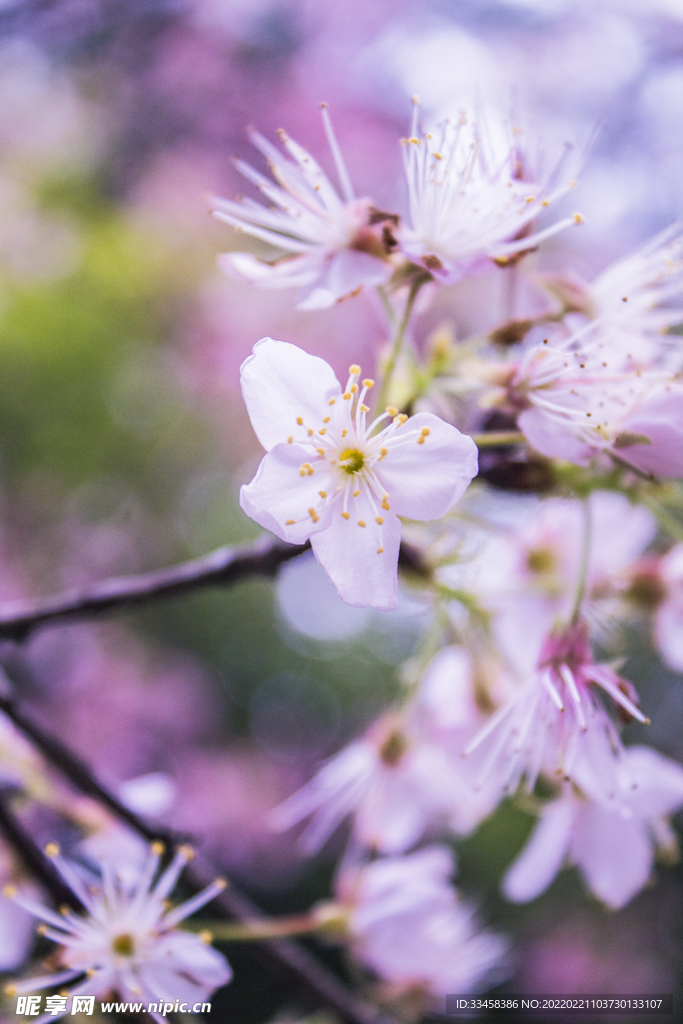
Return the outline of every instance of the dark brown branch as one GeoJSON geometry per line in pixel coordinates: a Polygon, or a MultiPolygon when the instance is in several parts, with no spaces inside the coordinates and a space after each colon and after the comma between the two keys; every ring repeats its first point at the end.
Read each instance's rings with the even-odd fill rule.
{"type": "MultiPolygon", "coordinates": [[[[270,538],[262,538],[253,545],[246,547],[222,547],[202,557],[164,569],[132,576],[114,578],[50,597],[12,603],[0,606],[0,638],[20,642],[38,628],[63,622],[86,620],[110,611],[132,607],[183,594],[208,586],[227,586],[255,576],[274,577],[282,565],[309,549],[309,545],[286,545],[270,538]]],[[[408,570],[424,575],[427,571],[419,552],[402,543],[399,558],[399,565],[408,570]]]]}
{"type": "Polygon", "coordinates": [[[19,857],[23,865],[45,888],[49,892],[57,906],[66,905],[78,912],[84,910],[80,900],[64,882],[50,860],[43,852],[15,814],[11,806],[11,798],[7,792],[0,791],[0,833],[19,857]]]}
{"type": "Polygon", "coordinates": [[[283,564],[307,550],[308,545],[286,545],[272,539],[263,538],[249,547],[222,547],[204,556],[164,569],[132,576],[117,577],[50,597],[12,603],[0,606],[0,639],[23,640],[35,629],[52,623],[90,619],[106,612],[145,604],[158,599],[181,595],[206,586],[226,586],[254,576],[274,577],[283,564]]]}

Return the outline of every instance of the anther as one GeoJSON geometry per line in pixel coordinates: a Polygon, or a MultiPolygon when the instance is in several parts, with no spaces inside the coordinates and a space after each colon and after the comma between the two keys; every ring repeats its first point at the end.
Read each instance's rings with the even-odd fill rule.
{"type": "Polygon", "coordinates": [[[370,389],[375,386],[375,382],[374,380],[369,378],[365,378],[362,382],[362,385],[367,388],[370,389]]]}
{"type": "Polygon", "coordinates": [[[380,451],[380,459],[377,461],[381,461],[388,453],[388,449],[386,448],[381,448],[380,451]]]}
{"type": "Polygon", "coordinates": [[[580,213],[577,213],[573,214],[573,219],[576,224],[580,224],[584,222],[584,218],[580,213]]]}
{"type": "Polygon", "coordinates": [[[423,427],[421,431],[421,435],[418,439],[418,444],[424,444],[426,438],[430,432],[430,428],[423,427]]]}
{"type": "Polygon", "coordinates": [[[384,521],[383,517],[379,516],[375,517],[376,524],[382,525],[384,522],[384,521]]]}
{"type": "Polygon", "coordinates": [[[377,554],[379,554],[383,553],[384,549],[383,547],[379,547],[377,550],[377,554]]]}
{"type": "Polygon", "coordinates": [[[288,439],[288,443],[292,444],[294,440],[293,436],[289,436],[288,439]]]}
{"type": "Polygon", "coordinates": [[[349,389],[352,394],[354,394],[358,392],[358,385],[355,383],[351,385],[350,389],[349,389]]]}
{"type": "Polygon", "coordinates": [[[325,423],[329,423],[331,418],[331,417],[327,416],[329,417],[325,417],[323,421],[325,423]]]}
{"type": "Polygon", "coordinates": [[[310,428],[308,428],[307,433],[309,437],[313,436],[314,431],[310,428]]]}
{"type": "Polygon", "coordinates": [[[352,364],[349,368],[349,375],[359,375],[361,371],[361,367],[357,364],[352,364]]]}
{"type": "Polygon", "coordinates": [[[290,519],[286,521],[285,525],[290,526],[288,525],[293,525],[295,524],[295,520],[294,519],[290,519]]]}
{"type": "Polygon", "coordinates": [[[58,844],[54,842],[50,842],[45,845],[44,851],[47,857],[53,858],[59,855],[60,851],[58,844]]]}
{"type": "Polygon", "coordinates": [[[369,407],[364,404],[361,404],[360,409],[361,411],[366,413],[370,411],[369,407]]]}
{"type": "Polygon", "coordinates": [[[297,417],[296,421],[298,425],[303,425],[303,418],[301,417],[297,417]]]}
{"type": "Polygon", "coordinates": [[[316,447],[316,451],[322,456],[326,455],[325,454],[325,449],[321,447],[317,448],[316,447]]]}
{"type": "Polygon", "coordinates": [[[525,199],[526,204],[527,203],[531,203],[535,201],[535,197],[534,196],[530,196],[525,199]]]}
{"type": "Polygon", "coordinates": [[[388,499],[388,495],[385,495],[381,503],[381,507],[386,510],[390,510],[390,505],[388,499]]]}
{"type": "Polygon", "coordinates": [[[394,417],[393,423],[398,425],[402,425],[406,422],[408,418],[407,414],[401,413],[394,417]]]}
{"type": "Polygon", "coordinates": [[[328,405],[332,406],[333,405],[335,404],[336,400],[337,399],[333,398],[329,400],[328,405]]]}
{"type": "Polygon", "coordinates": [[[207,930],[204,930],[200,932],[199,931],[198,936],[203,943],[207,945],[211,944],[213,940],[213,935],[211,931],[207,930]]]}
{"type": "Polygon", "coordinates": [[[341,433],[342,438],[346,437],[348,433],[348,429],[344,428],[341,433]]]}
{"type": "Polygon", "coordinates": [[[359,496],[361,492],[360,489],[354,491],[352,496],[354,497],[354,498],[359,496]]]}
{"type": "Polygon", "coordinates": [[[326,492],[322,490],[318,492],[320,497],[324,499],[327,497],[327,492],[326,492]]]}
{"type": "Polygon", "coordinates": [[[345,392],[342,397],[343,397],[344,400],[350,400],[351,398],[351,393],[349,392],[345,392]]]}
{"type": "Polygon", "coordinates": [[[165,851],[165,844],[158,840],[151,843],[150,849],[153,855],[159,857],[163,855],[165,851]]]}
{"type": "Polygon", "coordinates": [[[398,410],[395,406],[388,405],[385,410],[388,415],[392,417],[394,417],[398,414],[398,410]]]}
{"type": "Polygon", "coordinates": [[[314,523],[318,523],[317,522],[319,518],[314,508],[309,508],[308,511],[311,518],[314,523]]]}
{"type": "Polygon", "coordinates": [[[358,520],[358,523],[359,527],[365,527],[366,525],[365,521],[361,520],[358,520]]]}
{"type": "Polygon", "coordinates": [[[317,432],[322,436],[324,436],[326,434],[327,430],[326,426],[322,428],[319,428],[321,429],[317,432]]]}
{"type": "Polygon", "coordinates": [[[350,518],[350,514],[347,512],[341,512],[341,516],[346,520],[348,520],[350,518]]]}

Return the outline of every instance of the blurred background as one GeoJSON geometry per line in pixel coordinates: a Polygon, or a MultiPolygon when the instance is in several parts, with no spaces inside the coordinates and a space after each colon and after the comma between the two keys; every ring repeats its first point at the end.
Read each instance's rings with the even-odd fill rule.
{"type": "MultiPolygon", "coordinates": [[[[590,148],[579,189],[568,201],[587,221],[545,247],[539,268],[569,268],[588,278],[683,213],[683,0],[227,0],[0,0],[0,599],[38,596],[110,576],[160,567],[259,534],[237,505],[238,486],[250,478],[262,454],[239,399],[238,368],[258,338],[268,333],[325,356],[340,374],[356,360],[368,371],[384,338],[381,311],[369,295],[316,314],[295,311],[292,292],[256,292],[218,275],[215,254],[237,244],[230,230],[207,216],[206,194],[252,194],[230,162],[236,154],[264,170],[244,131],[252,124],[270,138],[282,126],[331,170],[317,105],[327,100],[356,190],[389,211],[404,206],[398,138],[407,134],[414,92],[434,117],[480,100],[514,111],[551,138],[590,148]]],[[[373,613],[343,606],[309,555],[286,566],[277,585],[253,580],[226,592],[212,590],[91,625],[45,630],[26,645],[32,671],[21,697],[115,789],[145,777],[164,821],[199,838],[215,861],[270,912],[294,912],[327,895],[341,836],[315,861],[301,859],[292,836],[271,833],[265,814],[388,704],[397,687],[397,666],[410,655],[427,619],[418,597],[405,594],[397,614],[373,613]]],[[[506,906],[497,893],[499,878],[530,832],[532,819],[506,804],[459,848],[459,883],[493,925],[514,935],[513,991],[662,992],[681,991],[683,873],[672,868],[622,912],[611,915],[589,899],[574,872],[564,872],[545,896],[525,908],[506,906]]],[[[304,1014],[280,979],[268,977],[248,953],[234,950],[235,981],[214,1001],[213,1019],[255,1024],[304,1014]]],[[[683,761],[683,681],[665,673],[635,632],[629,671],[653,720],[647,739],[683,761]]],[[[502,286],[495,274],[444,290],[416,323],[416,345],[445,322],[458,338],[501,318],[502,286]]]]}

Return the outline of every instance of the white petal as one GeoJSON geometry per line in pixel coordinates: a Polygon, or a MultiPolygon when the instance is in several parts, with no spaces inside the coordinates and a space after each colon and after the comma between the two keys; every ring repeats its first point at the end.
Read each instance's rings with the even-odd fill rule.
{"type": "Polygon", "coordinates": [[[478,471],[478,454],[476,445],[472,439],[438,417],[428,413],[421,413],[412,417],[391,436],[391,446],[387,455],[376,467],[377,476],[388,493],[393,511],[398,515],[419,520],[437,519],[446,514],[460,498],[478,471]],[[401,437],[405,438],[405,444],[394,444],[401,437]],[[418,444],[423,429],[429,431],[418,444]]]}
{"type": "Polygon", "coordinates": [[[318,491],[331,491],[329,466],[322,461],[312,474],[301,475],[300,468],[307,459],[308,453],[296,444],[278,444],[265,455],[253,480],[240,489],[240,505],[248,516],[283,540],[297,544],[305,542],[314,532],[325,529],[329,525],[333,512],[329,504],[316,521],[308,510],[320,508],[322,503],[318,491]]]}
{"type": "Polygon", "coordinates": [[[612,909],[619,909],[629,902],[648,880],[653,860],[653,851],[646,824],[635,818],[624,818],[620,814],[605,810],[596,804],[587,802],[581,806],[575,822],[571,842],[571,857],[581,871],[589,888],[603,902],[612,909]]]}
{"type": "Polygon", "coordinates": [[[139,969],[142,981],[157,997],[170,1002],[177,1000],[190,1003],[207,1000],[215,990],[229,982],[232,976],[232,971],[224,956],[201,940],[198,936],[180,932],[175,932],[158,940],[155,946],[153,957],[139,969]]]}
{"type": "Polygon", "coordinates": [[[650,747],[636,746],[627,748],[625,756],[625,767],[627,778],[629,806],[635,813],[644,818],[649,819],[673,813],[683,806],[683,766],[650,747]]]}
{"type": "Polygon", "coordinates": [[[261,287],[273,289],[295,287],[302,287],[314,280],[319,273],[320,260],[307,255],[289,259],[285,259],[272,264],[260,260],[252,254],[239,252],[230,252],[219,255],[218,260],[219,267],[228,277],[261,287]]]}
{"type": "Polygon", "coordinates": [[[350,519],[344,520],[337,506],[327,529],[312,536],[312,546],[317,559],[326,570],[342,599],[351,606],[385,609],[395,608],[397,604],[397,566],[401,532],[400,524],[393,512],[384,513],[384,524],[380,527],[375,521],[375,512],[364,493],[349,503],[350,519]],[[364,527],[358,525],[359,521],[366,523],[364,527]],[[384,551],[378,553],[380,546],[384,551]]]}
{"type": "Polygon", "coordinates": [[[293,435],[296,440],[304,440],[306,430],[297,423],[297,418],[302,418],[307,429],[318,429],[329,412],[329,401],[341,395],[341,389],[332,369],[323,359],[311,355],[294,345],[265,337],[255,345],[252,355],[241,366],[241,386],[246,406],[255,432],[260,442],[267,450],[293,435]]]}
{"type": "Polygon", "coordinates": [[[579,465],[587,465],[594,453],[590,446],[576,438],[572,432],[572,426],[568,423],[565,430],[557,420],[547,416],[540,409],[527,409],[518,418],[518,425],[531,445],[540,453],[550,458],[560,458],[579,465]]]}
{"type": "Polygon", "coordinates": [[[508,870],[502,882],[502,890],[506,898],[513,902],[525,902],[535,899],[548,887],[561,867],[569,845],[574,815],[573,799],[566,797],[552,803],[545,808],[526,846],[508,870]]]}
{"type": "Polygon", "coordinates": [[[648,445],[639,444],[619,449],[618,454],[622,459],[641,471],[663,477],[683,477],[683,392],[680,388],[651,396],[634,413],[622,420],[622,429],[626,432],[645,435],[652,442],[648,445]]]}
{"type": "Polygon", "coordinates": [[[654,620],[654,632],[656,645],[663,659],[669,666],[678,671],[683,671],[683,608],[677,601],[669,600],[663,603],[657,611],[654,620]]]}
{"type": "Polygon", "coordinates": [[[391,265],[365,252],[348,249],[342,249],[327,259],[319,274],[311,284],[300,292],[297,308],[304,310],[327,308],[364,286],[375,286],[384,283],[393,271],[391,265]]]}

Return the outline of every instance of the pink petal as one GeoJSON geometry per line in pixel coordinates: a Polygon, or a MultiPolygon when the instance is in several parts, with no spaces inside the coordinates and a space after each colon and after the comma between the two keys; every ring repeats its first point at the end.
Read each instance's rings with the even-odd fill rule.
{"type": "Polygon", "coordinates": [[[265,455],[253,480],[240,489],[240,505],[248,516],[283,540],[297,544],[305,542],[314,532],[324,530],[331,521],[333,510],[329,503],[316,522],[309,510],[321,507],[320,490],[331,491],[329,467],[324,463],[311,474],[300,475],[300,466],[307,461],[308,453],[296,444],[278,444],[265,455]]]}

